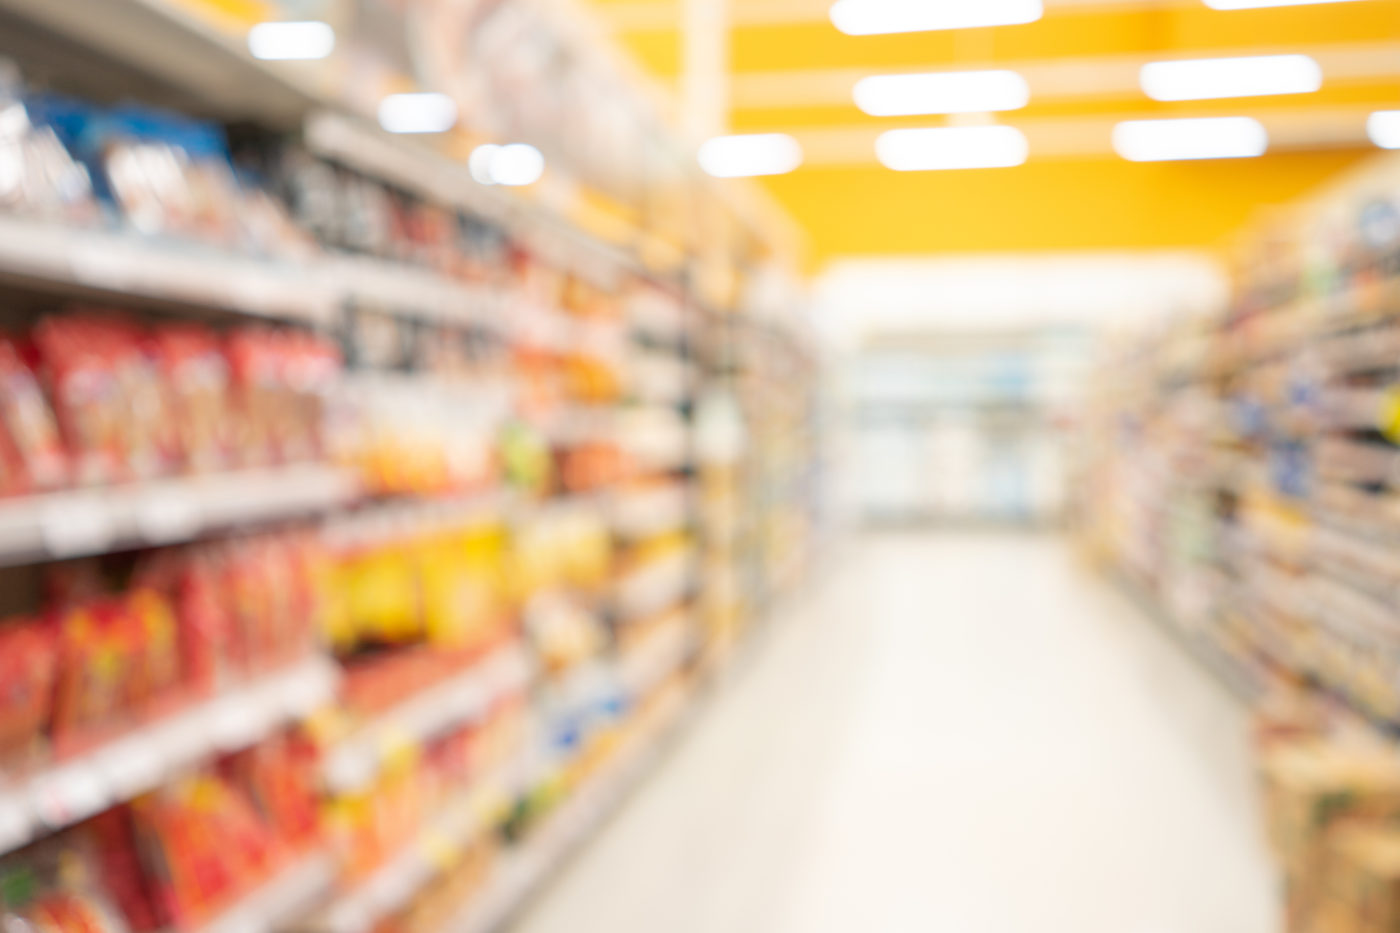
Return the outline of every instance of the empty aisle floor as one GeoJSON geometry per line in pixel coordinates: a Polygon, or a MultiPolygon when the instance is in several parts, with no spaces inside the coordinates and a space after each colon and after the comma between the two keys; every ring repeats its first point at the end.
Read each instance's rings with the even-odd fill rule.
{"type": "Polygon", "coordinates": [[[1258,824],[1244,710],[1128,602],[1078,564],[1066,543],[1049,535],[909,533],[858,538],[778,620],[652,776],[519,920],[514,933],[940,933],[1270,933],[1278,927],[1272,875],[1258,824]]]}

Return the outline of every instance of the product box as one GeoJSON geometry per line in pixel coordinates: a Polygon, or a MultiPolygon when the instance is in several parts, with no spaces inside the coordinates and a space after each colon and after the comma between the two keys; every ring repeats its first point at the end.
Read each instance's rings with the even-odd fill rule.
{"type": "Polygon", "coordinates": [[[1400,821],[1400,757],[1386,749],[1363,745],[1351,746],[1311,741],[1279,746],[1264,755],[1261,766],[1266,817],[1271,842],[1283,868],[1287,887],[1289,930],[1316,930],[1322,885],[1328,866],[1331,839],[1336,833],[1360,825],[1376,825],[1400,821]]]}
{"type": "Polygon", "coordinates": [[[1313,929],[1318,933],[1389,933],[1400,929],[1400,826],[1350,826],[1336,830],[1329,841],[1322,897],[1313,929]]]}

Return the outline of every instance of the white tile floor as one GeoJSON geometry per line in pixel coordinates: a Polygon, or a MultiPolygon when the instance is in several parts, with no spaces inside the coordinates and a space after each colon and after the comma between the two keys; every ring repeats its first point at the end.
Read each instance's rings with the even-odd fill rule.
{"type": "Polygon", "coordinates": [[[859,539],[830,562],[833,566],[764,638],[662,766],[522,918],[518,933],[1268,933],[1278,929],[1269,868],[1258,831],[1242,709],[1134,608],[1078,565],[1064,542],[1049,536],[900,534],[859,539]]]}

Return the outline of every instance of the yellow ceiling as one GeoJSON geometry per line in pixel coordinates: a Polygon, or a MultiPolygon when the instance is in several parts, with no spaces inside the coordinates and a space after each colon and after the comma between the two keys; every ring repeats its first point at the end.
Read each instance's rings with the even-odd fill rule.
{"type": "MultiPolygon", "coordinates": [[[[1370,110],[1400,108],[1400,0],[1377,0],[1226,12],[1209,9],[1199,0],[1047,0],[1045,18],[1031,25],[890,36],[851,37],[839,33],[823,15],[824,0],[732,0],[730,126],[735,132],[791,131],[808,145],[809,164],[791,175],[763,181],[808,232],[814,263],[851,254],[914,254],[941,251],[1216,246],[1263,205],[1284,203],[1375,152],[1358,137],[1370,110]],[[1118,81],[1042,95],[1034,78],[1032,106],[999,119],[1025,128],[1032,141],[1032,161],[1016,169],[895,174],[864,155],[876,132],[897,126],[941,125],[945,118],[871,118],[850,104],[847,90],[863,73],[958,69],[992,64],[1064,73],[1066,64],[1116,70],[1118,81]],[[1324,55],[1325,88],[1316,94],[1176,104],[1155,104],[1131,85],[1138,63],[1151,58],[1285,51],[1324,55]],[[1107,135],[1117,118],[1228,113],[1263,117],[1279,149],[1261,159],[1169,164],[1130,164],[1107,152],[1107,135]],[[1052,132],[1058,140],[1078,133],[1079,140],[1037,159],[1037,140],[1052,132]],[[1284,146],[1272,120],[1291,128],[1284,146]]],[[[678,0],[591,0],[645,69],[666,85],[676,86],[681,63],[678,0]]]]}

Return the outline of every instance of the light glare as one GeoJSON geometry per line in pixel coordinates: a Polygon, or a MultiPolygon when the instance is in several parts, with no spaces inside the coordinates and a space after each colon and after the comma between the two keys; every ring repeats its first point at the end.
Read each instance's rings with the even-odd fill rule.
{"type": "Polygon", "coordinates": [[[261,60],[317,60],[327,58],[335,48],[335,32],[328,23],[317,21],[300,21],[296,22],[268,22],[255,25],[249,31],[247,39],[250,54],[261,60]]]}
{"type": "Polygon", "coordinates": [[[446,132],[454,126],[458,116],[455,102],[446,95],[438,93],[406,93],[387,96],[381,101],[378,110],[378,117],[381,127],[388,132],[405,134],[446,132]]]}
{"type": "Polygon", "coordinates": [[[1386,149],[1400,149],[1400,110],[1374,112],[1368,119],[1367,126],[1368,136],[1376,146],[1386,149]]]}
{"type": "Polygon", "coordinates": [[[1156,62],[1143,65],[1140,74],[1141,87],[1148,96],[1159,101],[1182,101],[1316,92],[1322,85],[1322,71],[1316,61],[1305,55],[1278,55],[1156,62]]]}
{"type": "Polygon", "coordinates": [[[876,152],[881,163],[895,171],[919,171],[1011,167],[1023,164],[1028,158],[1028,143],[1023,133],[1011,126],[995,126],[903,129],[887,131],[876,140],[876,152]]]}
{"type": "Polygon", "coordinates": [[[545,161],[540,151],[533,146],[522,143],[515,143],[500,147],[490,159],[490,176],[496,184],[506,186],[526,186],[534,183],[542,177],[545,166],[545,161]]]}
{"type": "Polygon", "coordinates": [[[699,164],[709,175],[722,178],[747,177],[784,174],[793,171],[801,165],[803,158],[801,146],[793,137],[783,134],[755,134],[711,138],[701,146],[698,155],[699,164]]]}
{"type": "Polygon", "coordinates": [[[1007,70],[980,71],[876,76],[864,78],[855,85],[854,94],[855,103],[866,114],[874,116],[899,116],[1007,111],[1025,107],[1030,99],[1029,86],[1020,74],[1007,70]]]}
{"type": "Polygon", "coordinates": [[[985,27],[1031,23],[1043,17],[1042,0],[839,0],[830,9],[830,19],[839,30],[848,35],[871,35],[985,27]]]}
{"type": "Polygon", "coordinates": [[[1220,117],[1214,118],[1126,121],[1118,124],[1113,130],[1113,147],[1123,158],[1137,162],[1259,157],[1268,150],[1268,135],[1263,125],[1251,117],[1220,117]]]}
{"type": "Polygon", "coordinates": [[[473,179],[481,185],[492,185],[496,183],[491,173],[492,163],[496,155],[502,147],[494,144],[484,144],[474,149],[468,158],[468,169],[473,179]]]}

